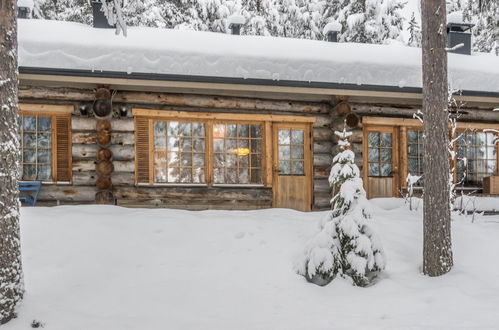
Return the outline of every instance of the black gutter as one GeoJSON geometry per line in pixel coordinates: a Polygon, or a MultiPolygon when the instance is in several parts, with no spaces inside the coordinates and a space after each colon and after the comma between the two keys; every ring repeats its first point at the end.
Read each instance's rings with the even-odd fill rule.
{"type": "MultiPolygon", "coordinates": [[[[18,71],[22,74],[68,76],[102,78],[111,78],[136,80],[167,81],[172,81],[210,83],[232,84],[247,85],[272,86],[335,89],[369,91],[409,93],[422,94],[422,88],[418,87],[404,87],[381,85],[371,85],[367,84],[363,85],[346,83],[310,82],[303,81],[289,80],[253,79],[255,78],[246,79],[242,78],[205,76],[170,74],[146,73],[130,73],[115,71],[98,71],[71,69],[62,69],[31,67],[20,66],[18,71]]],[[[499,98],[499,92],[474,91],[462,90],[459,94],[465,96],[494,97],[499,98]]]]}

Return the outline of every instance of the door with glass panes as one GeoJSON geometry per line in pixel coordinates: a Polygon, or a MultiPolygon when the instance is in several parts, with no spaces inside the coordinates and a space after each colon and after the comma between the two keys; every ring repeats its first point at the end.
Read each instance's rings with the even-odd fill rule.
{"type": "Polygon", "coordinates": [[[289,124],[279,123],[274,125],[274,164],[273,187],[274,207],[281,208],[290,208],[302,211],[310,211],[312,203],[312,178],[310,124],[289,124]]]}
{"type": "Polygon", "coordinates": [[[364,174],[365,182],[368,198],[385,197],[392,197],[397,195],[399,167],[398,162],[398,143],[397,130],[393,127],[376,126],[378,127],[367,127],[365,130],[364,141],[364,155],[367,155],[364,162],[364,174]]]}

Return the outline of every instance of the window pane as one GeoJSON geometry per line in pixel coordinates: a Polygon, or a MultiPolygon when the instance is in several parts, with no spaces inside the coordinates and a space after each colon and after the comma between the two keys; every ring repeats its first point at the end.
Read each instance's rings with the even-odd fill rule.
{"type": "Polygon", "coordinates": [[[177,167],[171,167],[173,168],[168,168],[168,182],[176,183],[180,182],[180,169],[177,167]]]}
{"type": "Polygon", "coordinates": [[[204,137],[205,135],[204,128],[204,124],[202,123],[192,123],[192,126],[193,136],[200,137],[204,137]]]}
{"type": "Polygon", "coordinates": [[[292,130],[291,133],[291,143],[294,144],[304,144],[304,131],[302,130],[292,130]]]}
{"type": "Polygon", "coordinates": [[[189,123],[181,122],[183,123],[179,123],[179,135],[184,136],[192,136],[191,127],[191,123],[189,123]]]}
{"type": "Polygon", "coordinates": [[[164,136],[155,136],[154,139],[154,146],[158,148],[166,148],[166,137],[164,136]]]}
{"type": "Polygon", "coordinates": [[[179,134],[179,129],[178,131],[179,123],[177,122],[168,122],[168,135],[171,136],[178,136],[179,134]]]}
{"type": "Polygon", "coordinates": [[[238,183],[249,183],[249,170],[246,168],[240,168],[239,171],[238,183]]]}
{"type": "Polygon", "coordinates": [[[261,184],[263,183],[262,176],[262,170],[260,169],[252,169],[251,172],[251,183],[254,184],[261,184]]]}
{"type": "Polygon", "coordinates": [[[155,136],[162,135],[166,135],[166,122],[159,121],[155,121],[157,122],[154,122],[154,134],[155,136]]]}
{"type": "Polygon", "coordinates": [[[37,179],[41,181],[46,181],[51,179],[51,166],[49,165],[39,165],[38,168],[38,177],[37,179]]]}
{"type": "Polygon", "coordinates": [[[376,132],[369,132],[368,135],[368,146],[371,147],[379,147],[379,139],[380,133],[376,132]]]}
{"type": "Polygon", "coordinates": [[[24,134],[23,146],[26,147],[36,147],[36,133],[24,133],[23,136],[24,134]]]}
{"type": "Polygon", "coordinates": [[[203,154],[194,154],[193,157],[193,165],[196,166],[204,166],[204,160],[205,155],[203,154]]]}
{"type": "Polygon", "coordinates": [[[169,142],[167,144],[168,150],[173,151],[179,151],[180,149],[180,138],[178,137],[168,137],[167,141],[169,142]]]}
{"type": "Polygon", "coordinates": [[[369,163],[369,176],[380,176],[380,167],[379,163],[369,163]]]}
{"type": "Polygon", "coordinates": [[[290,144],[290,130],[284,130],[280,129],[278,133],[278,142],[279,144],[288,145],[290,144]]]}
{"type": "Polygon", "coordinates": [[[38,131],[42,131],[49,132],[51,129],[51,117],[38,117],[38,131]]]}
{"type": "Polygon", "coordinates": [[[385,176],[391,176],[391,164],[381,164],[381,176],[387,177],[385,176]]]}
{"type": "Polygon", "coordinates": [[[292,146],[291,149],[291,158],[294,159],[304,159],[304,149],[302,145],[298,146],[292,146]]]}
{"type": "Polygon", "coordinates": [[[282,145],[280,146],[279,147],[279,159],[282,160],[290,159],[290,146],[286,145],[282,145]]]}
{"type": "Polygon", "coordinates": [[[227,127],[227,137],[237,137],[237,125],[235,124],[228,124],[227,127]]]}
{"type": "Polygon", "coordinates": [[[280,174],[285,174],[283,175],[290,174],[291,174],[291,165],[289,161],[279,161],[279,168],[280,174]]]}
{"type": "Polygon", "coordinates": [[[390,149],[381,149],[381,162],[384,163],[391,163],[392,161],[392,156],[391,154],[392,150],[390,149]]]}
{"type": "Polygon", "coordinates": [[[250,127],[251,133],[251,137],[254,138],[261,138],[262,136],[261,129],[261,125],[251,125],[250,127]]]}
{"type": "Polygon", "coordinates": [[[47,149],[39,149],[38,152],[38,163],[41,163],[50,164],[51,160],[51,150],[47,149]]]}
{"type": "Polygon", "coordinates": [[[369,148],[369,152],[368,150],[369,156],[369,162],[379,162],[379,149],[375,148],[369,148]]]}
{"type": "Polygon", "coordinates": [[[249,137],[249,125],[238,125],[238,137],[249,137]]]}
{"type": "Polygon", "coordinates": [[[224,169],[222,168],[215,168],[214,171],[214,182],[217,183],[224,183],[225,179],[224,178],[224,169]]]}
{"type": "Polygon", "coordinates": [[[32,116],[24,116],[23,123],[23,130],[26,131],[36,131],[36,117],[32,116]]]}
{"type": "Polygon", "coordinates": [[[36,165],[24,165],[23,168],[23,180],[36,180],[36,165]]]}
{"type": "Polygon", "coordinates": [[[381,143],[380,145],[384,147],[390,147],[392,144],[392,134],[390,133],[381,133],[381,143]]]}
{"type": "Polygon", "coordinates": [[[304,173],[304,162],[302,161],[293,161],[292,164],[292,174],[297,175],[303,175],[304,173]]]}
{"type": "Polygon", "coordinates": [[[35,163],[36,161],[36,149],[24,149],[23,152],[23,162],[26,163],[35,163]]]}
{"type": "Polygon", "coordinates": [[[260,167],[261,165],[261,156],[258,154],[251,154],[251,166],[254,167],[260,167]]]}
{"type": "Polygon", "coordinates": [[[205,177],[204,168],[194,168],[193,171],[193,183],[204,183],[205,181],[205,177]]]}

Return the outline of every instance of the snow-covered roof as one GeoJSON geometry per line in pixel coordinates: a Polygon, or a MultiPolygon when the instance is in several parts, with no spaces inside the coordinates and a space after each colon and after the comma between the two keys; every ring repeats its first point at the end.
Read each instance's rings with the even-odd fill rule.
{"type": "MultiPolygon", "coordinates": [[[[19,20],[19,61],[22,68],[30,67],[59,70],[111,71],[130,75],[137,74],[157,74],[196,77],[239,78],[244,84],[244,79],[260,79],[275,83],[292,82],[319,84],[337,84],[347,86],[370,85],[400,87],[421,87],[421,49],[396,44],[386,45],[358,44],[256,36],[242,36],[217,33],[137,27],[130,27],[127,38],[116,35],[113,29],[97,29],[79,23],[43,20],[19,20]]],[[[467,91],[499,93],[499,57],[489,54],[475,54],[471,55],[449,54],[449,81],[453,88],[467,91]]]]}

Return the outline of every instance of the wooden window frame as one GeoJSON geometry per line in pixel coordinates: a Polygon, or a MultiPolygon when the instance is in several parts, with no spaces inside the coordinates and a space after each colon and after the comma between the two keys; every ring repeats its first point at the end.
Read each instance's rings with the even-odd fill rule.
{"type": "MultiPolygon", "coordinates": [[[[391,127],[395,129],[399,143],[397,151],[400,171],[399,172],[400,174],[398,178],[399,182],[398,188],[406,189],[407,187],[406,179],[408,172],[408,160],[407,149],[408,145],[407,138],[407,130],[423,130],[422,122],[416,119],[385,117],[363,117],[362,121],[363,125],[363,150],[364,154],[363,159],[363,178],[366,178],[368,160],[367,149],[367,131],[382,127],[391,127]]],[[[457,122],[456,132],[472,131],[475,132],[482,132],[487,129],[492,129],[499,130],[499,124],[489,123],[463,122],[457,122]]],[[[499,143],[496,147],[497,163],[495,176],[499,176],[499,143]]],[[[457,177],[457,169],[454,173],[454,183],[456,183],[457,177]]],[[[454,168],[457,168],[457,159],[455,159],[453,164],[454,168]]],[[[396,194],[400,194],[399,190],[396,194]]]]}
{"type": "Polygon", "coordinates": [[[20,103],[19,106],[19,116],[26,116],[49,117],[51,118],[51,162],[52,180],[48,181],[42,181],[43,184],[72,183],[72,143],[71,116],[75,106],[69,105],[32,104],[20,103]],[[57,119],[62,118],[69,120],[69,126],[68,137],[69,145],[68,152],[66,156],[69,164],[68,172],[69,180],[59,181],[58,178],[58,146],[57,142],[58,138],[58,130],[57,119]]]}
{"type": "Polygon", "coordinates": [[[266,114],[238,114],[226,113],[194,112],[133,108],[132,113],[135,119],[148,120],[149,164],[149,178],[148,182],[139,182],[138,176],[139,158],[135,157],[135,181],[137,185],[168,186],[215,186],[228,187],[232,186],[245,187],[272,187],[273,183],[273,164],[272,123],[276,122],[283,123],[306,123],[311,124],[316,121],[315,117],[307,116],[276,115],[266,114]],[[206,145],[205,183],[155,183],[153,170],[154,162],[153,152],[154,135],[153,124],[154,120],[177,121],[192,121],[205,123],[206,145]],[[262,148],[261,152],[262,158],[262,184],[242,184],[220,183],[215,184],[213,181],[213,124],[217,123],[232,124],[262,124],[262,148]]]}

